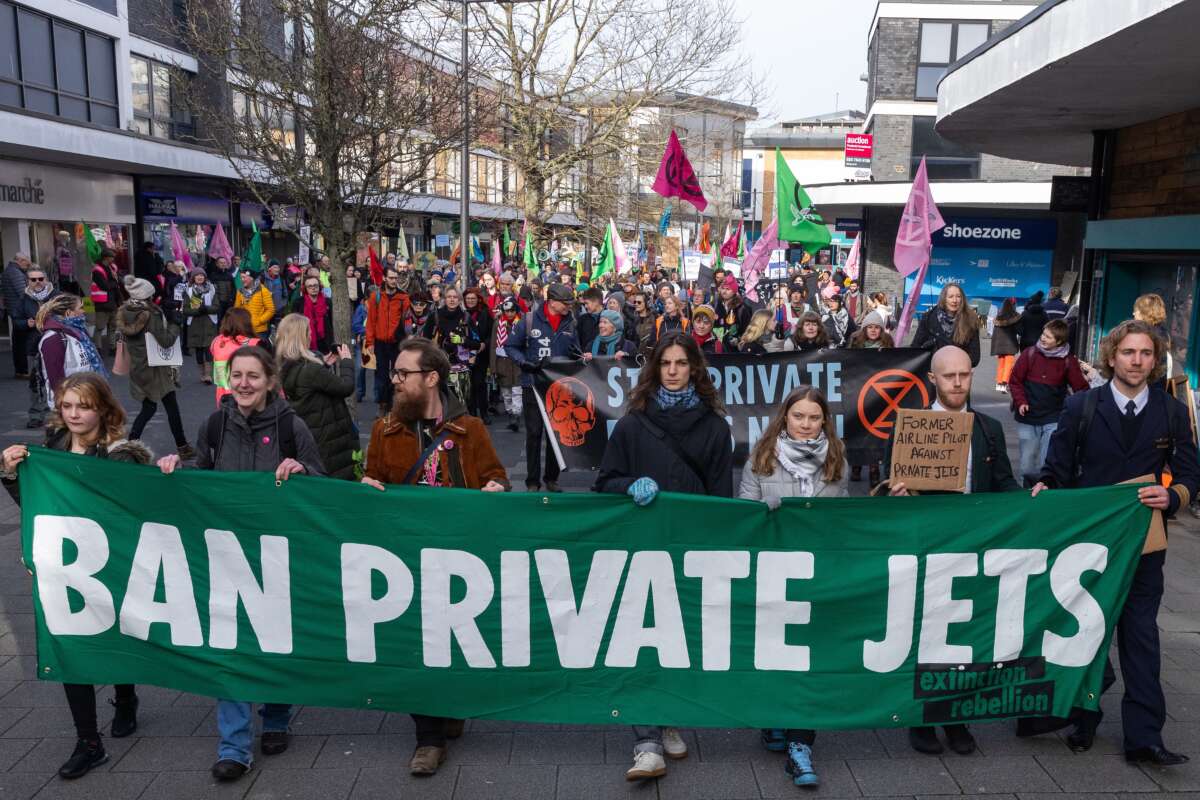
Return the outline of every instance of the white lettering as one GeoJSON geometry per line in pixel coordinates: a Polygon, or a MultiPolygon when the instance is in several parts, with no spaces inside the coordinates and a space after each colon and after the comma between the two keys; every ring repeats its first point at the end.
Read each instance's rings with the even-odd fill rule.
{"type": "Polygon", "coordinates": [[[284,537],[263,535],[259,538],[262,584],[258,583],[234,532],[209,529],[205,533],[209,564],[209,646],[223,649],[236,649],[238,639],[238,606],[240,600],[246,611],[246,616],[263,652],[291,653],[293,649],[288,540],[284,537]]]}
{"type": "Polygon", "coordinates": [[[809,647],[785,644],[787,625],[805,625],[810,622],[811,604],[806,601],[787,601],[787,585],[789,580],[814,578],[814,555],[808,552],[765,552],[758,553],[756,579],[756,612],[754,661],[756,669],[767,670],[808,671],[810,662],[809,647]]]}
{"type": "Polygon", "coordinates": [[[486,564],[477,556],[465,551],[427,548],[421,551],[421,597],[424,657],[425,666],[448,668],[451,664],[451,639],[457,639],[469,668],[494,668],[496,663],[485,642],[475,620],[490,604],[494,595],[494,583],[486,564]],[[465,596],[457,603],[450,602],[451,580],[456,575],[466,583],[465,596]]]}
{"type": "Polygon", "coordinates": [[[1047,630],[1043,637],[1042,652],[1047,662],[1066,667],[1081,667],[1092,663],[1103,641],[1106,627],[1103,610],[1093,596],[1084,589],[1080,580],[1084,572],[1092,571],[1103,573],[1106,568],[1108,549],[1102,545],[1091,543],[1079,543],[1067,547],[1058,555],[1050,572],[1051,589],[1061,606],[1077,620],[1079,629],[1073,636],[1064,637],[1047,630]]]}
{"type": "Polygon", "coordinates": [[[53,635],[96,635],[111,628],[116,619],[113,597],[102,581],[93,576],[108,563],[109,546],[106,534],[98,523],[86,518],[49,515],[36,515],[33,522],[32,557],[43,617],[48,631],[53,635]],[[64,543],[70,539],[77,551],[76,559],[70,564],[64,564],[64,543]],[[83,599],[83,608],[72,612],[68,589],[74,589],[83,599]]]}
{"type": "Polygon", "coordinates": [[[1007,661],[1019,657],[1024,643],[1025,603],[1029,576],[1046,572],[1047,550],[998,549],[984,552],[984,575],[999,576],[994,645],[992,658],[996,661],[1007,661]]]}
{"type": "Polygon", "coordinates": [[[884,673],[894,671],[904,664],[911,649],[913,636],[918,568],[918,558],[914,555],[893,555],[888,558],[889,583],[885,632],[883,641],[864,640],[863,649],[863,663],[865,668],[874,672],[884,673]]]}
{"type": "Polygon", "coordinates": [[[607,667],[635,667],[641,649],[647,647],[656,649],[660,667],[687,669],[690,664],[680,605],[676,588],[674,569],[670,554],[664,551],[639,551],[632,556],[605,661],[607,667]],[[647,627],[644,623],[647,606],[652,596],[654,625],[647,627]]]}
{"type": "Polygon", "coordinates": [[[202,646],[203,639],[190,571],[178,529],[174,526],[147,522],[142,525],[119,618],[120,633],[148,641],[150,626],[155,622],[169,625],[171,642],[176,646],[202,646]],[[163,577],[163,603],[155,600],[160,571],[163,577]]]}
{"type": "Polygon", "coordinates": [[[354,662],[374,663],[377,659],[375,629],[377,624],[397,619],[408,609],[414,594],[413,574],[400,558],[384,548],[366,544],[344,543],[341,548],[341,578],[346,636],[347,660],[354,662]],[[376,571],[385,578],[385,589],[383,595],[375,599],[372,594],[372,579],[376,571]]]}
{"type": "Polygon", "coordinates": [[[695,551],[684,553],[684,573],[688,578],[701,578],[701,619],[702,665],[705,671],[727,671],[730,667],[731,617],[731,580],[748,578],[750,569],[750,554],[744,551],[695,551]]]}
{"type": "Polygon", "coordinates": [[[922,623],[917,656],[922,663],[970,663],[972,659],[972,647],[964,645],[952,645],[947,642],[950,623],[970,621],[974,602],[970,599],[954,600],[951,594],[954,578],[975,576],[978,572],[978,558],[976,553],[937,553],[926,556],[922,623]]]}

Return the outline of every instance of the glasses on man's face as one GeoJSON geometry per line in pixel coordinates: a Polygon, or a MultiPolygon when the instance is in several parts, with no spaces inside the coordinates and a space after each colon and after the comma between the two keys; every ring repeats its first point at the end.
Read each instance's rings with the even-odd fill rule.
{"type": "Polygon", "coordinates": [[[42,283],[46,281],[46,277],[30,277],[27,279],[29,283],[42,283]]]}
{"type": "Polygon", "coordinates": [[[394,381],[398,378],[402,383],[409,375],[416,374],[420,374],[432,371],[430,370],[412,370],[396,368],[391,369],[391,377],[394,381]]]}

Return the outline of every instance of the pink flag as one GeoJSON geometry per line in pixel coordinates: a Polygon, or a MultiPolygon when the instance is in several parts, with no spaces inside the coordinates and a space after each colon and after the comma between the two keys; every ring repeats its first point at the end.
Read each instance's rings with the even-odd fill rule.
{"type": "Polygon", "coordinates": [[[183,262],[189,271],[193,268],[192,260],[186,248],[183,238],[173,220],[170,225],[170,240],[173,260],[183,262]]]}
{"type": "Polygon", "coordinates": [[[502,272],[502,261],[500,249],[500,240],[494,236],[492,242],[492,265],[493,273],[498,277],[502,272]]]}
{"type": "Polygon", "coordinates": [[[626,248],[612,219],[610,217],[610,222],[612,237],[612,243],[615,267],[618,274],[628,272],[632,266],[629,261],[626,248]]]}
{"type": "Polygon", "coordinates": [[[847,276],[853,280],[858,280],[860,265],[860,250],[862,235],[861,231],[855,238],[850,252],[843,268],[847,276]]]}
{"type": "Polygon", "coordinates": [[[900,223],[894,250],[894,262],[898,272],[906,277],[929,263],[932,245],[931,235],[946,225],[934,201],[928,181],[925,160],[923,156],[914,181],[900,223]]]}
{"type": "Polygon", "coordinates": [[[756,303],[759,299],[757,288],[761,275],[768,265],[772,251],[779,248],[780,244],[778,238],[778,220],[774,218],[748,253],[742,265],[741,272],[747,297],[756,303]]]}
{"type": "Polygon", "coordinates": [[[901,314],[895,333],[895,340],[899,343],[903,341],[907,333],[926,278],[932,247],[932,233],[944,227],[945,223],[936,206],[929,186],[925,160],[923,156],[901,219],[894,252],[894,262],[901,275],[907,277],[914,272],[918,273],[901,314]]]}
{"type": "Polygon", "coordinates": [[[707,206],[707,202],[694,171],[684,152],[676,133],[672,130],[655,180],[652,186],[653,191],[664,197],[677,197],[690,203],[699,211],[703,212],[707,206]]]}
{"type": "Polygon", "coordinates": [[[224,257],[231,262],[234,254],[223,230],[222,224],[219,221],[212,238],[208,252],[209,256],[215,259],[224,257]]]}
{"type": "Polygon", "coordinates": [[[721,244],[720,253],[721,257],[737,258],[741,236],[743,229],[743,222],[739,220],[739,227],[721,244]]]}

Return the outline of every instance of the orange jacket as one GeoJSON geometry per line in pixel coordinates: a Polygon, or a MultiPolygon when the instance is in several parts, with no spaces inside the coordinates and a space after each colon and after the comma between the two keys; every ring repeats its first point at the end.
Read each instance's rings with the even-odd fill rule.
{"type": "Polygon", "coordinates": [[[391,295],[381,289],[377,289],[367,297],[367,321],[365,329],[365,347],[372,348],[376,339],[388,342],[398,341],[403,336],[402,321],[410,306],[409,296],[401,290],[391,295]]]}

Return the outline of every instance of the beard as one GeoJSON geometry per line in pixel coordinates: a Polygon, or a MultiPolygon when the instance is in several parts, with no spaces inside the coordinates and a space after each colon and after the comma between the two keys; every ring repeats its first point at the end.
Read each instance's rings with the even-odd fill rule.
{"type": "Polygon", "coordinates": [[[420,397],[414,397],[397,392],[394,398],[392,410],[393,415],[401,422],[409,424],[423,420],[427,404],[426,398],[420,397]]]}

